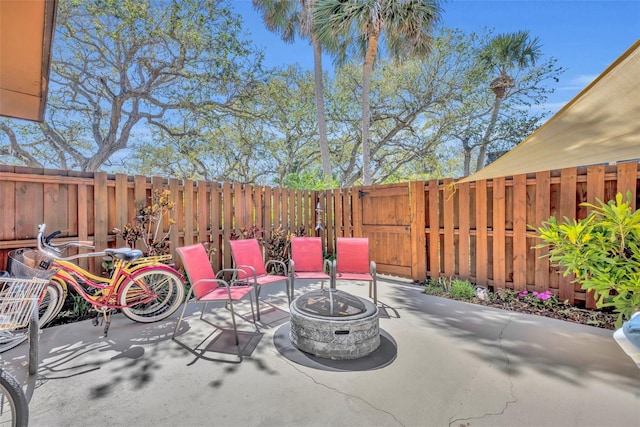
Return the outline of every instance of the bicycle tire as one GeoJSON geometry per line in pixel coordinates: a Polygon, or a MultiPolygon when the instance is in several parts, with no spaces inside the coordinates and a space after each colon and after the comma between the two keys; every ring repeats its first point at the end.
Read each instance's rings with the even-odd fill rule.
{"type": "Polygon", "coordinates": [[[165,319],[175,312],[183,302],[185,291],[184,284],[179,274],[166,269],[152,268],[148,268],[134,274],[129,282],[125,284],[120,299],[123,314],[132,320],[142,323],[150,323],[165,319]],[[141,287],[137,282],[143,280],[147,287],[155,292],[158,297],[150,302],[146,303],[135,304],[135,299],[147,298],[148,294],[141,287]]]}
{"type": "Polygon", "coordinates": [[[52,279],[47,286],[45,296],[40,304],[38,309],[39,313],[38,321],[41,328],[48,324],[56,318],[62,308],[66,294],[66,289],[58,282],[52,279]]]}
{"type": "MultiPolygon", "coordinates": [[[[45,295],[38,307],[38,323],[40,327],[44,326],[52,321],[57,315],[61,308],[60,299],[61,286],[57,283],[50,282],[46,288],[45,295]]],[[[11,331],[2,331],[0,334],[0,353],[7,351],[25,342],[29,337],[29,326],[11,331]]]]}
{"type": "Polygon", "coordinates": [[[27,399],[21,386],[13,376],[4,370],[0,370],[0,424],[5,424],[11,421],[11,425],[15,427],[27,427],[28,423],[29,413],[27,399]]]}
{"type": "Polygon", "coordinates": [[[39,324],[39,315],[37,307],[35,306],[29,321],[29,341],[28,364],[28,371],[29,375],[33,375],[37,374],[39,361],[38,356],[39,324]]]}

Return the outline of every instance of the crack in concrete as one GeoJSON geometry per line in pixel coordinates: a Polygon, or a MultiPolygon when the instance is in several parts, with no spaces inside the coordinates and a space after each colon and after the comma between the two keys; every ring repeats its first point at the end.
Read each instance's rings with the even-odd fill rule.
{"type": "MultiPolygon", "coordinates": [[[[449,422],[449,427],[451,427],[455,423],[482,419],[488,416],[495,416],[504,415],[510,404],[517,403],[518,399],[513,392],[514,385],[511,377],[510,368],[511,363],[508,354],[504,349],[502,345],[502,340],[503,334],[513,320],[513,316],[509,316],[508,322],[503,327],[500,332],[498,339],[498,346],[502,352],[506,361],[507,378],[509,382],[509,389],[512,400],[506,401],[501,411],[497,412],[488,412],[480,416],[476,416],[464,418],[457,418],[449,422]]],[[[467,426],[470,424],[460,424],[460,427],[467,426]]]]}
{"type": "Polygon", "coordinates": [[[292,365],[291,363],[287,362],[297,371],[303,375],[307,377],[316,384],[326,388],[344,396],[359,400],[368,406],[375,410],[386,414],[393,418],[400,426],[405,427],[405,425],[393,414],[387,411],[377,407],[372,404],[362,397],[343,392],[337,389],[326,384],[320,382],[310,375],[302,371],[296,366],[292,365]]]}
{"type": "MultiPolygon", "coordinates": [[[[343,392],[338,389],[318,381],[312,376],[303,371],[298,368],[297,364],[286,359],[283,360],[296,371],[310,379],[314,383],[329,390],[333,391],[341,395],[352,398],[358,400],[362,402],[367,406],[377,411],[384,413],[388,415],[396,421],[399,426],[406,427],[395,415],[383,409],[377,407],[372,404],[362,397],[343,392]]],[[[273,345],[270,345],[270,350],[274,352],[279,352],[273,345]]]]}

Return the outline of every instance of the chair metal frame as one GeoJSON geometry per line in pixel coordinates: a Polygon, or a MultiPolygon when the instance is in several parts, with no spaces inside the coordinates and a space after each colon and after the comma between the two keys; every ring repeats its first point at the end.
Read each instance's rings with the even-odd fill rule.
{"type": "Polygon", "coordinates": [[[373,299],[374,304],[377,304],[377,280],[376,263],[370,259],[369,250],[369,242],[368,238],[338,237],[336,240],[336,258],[333,269],[333,287],[338,280],[369,281],[369,297],[373,299]]]}
{"type": "Polygon", "coordinates": [[[209,260],[206,250],[202,243],[176,248],[191,285],[187,297],[173,333],[172,338],[173,340],[184,318],[184,314],[189,303],[203,303],[204,305],[199,319],[205,321],[203,317],[209,302],[225,302],[225,308],[230,309],[236,344],[239,358],[242,358],[233,302],[238,301],[248,294],[250,299],[254,328],[259,332],[254,311],[252,293],[253,287],[249,285],[233,285],[233,278],[231,283],[222,279],[223,274],[231,272],[234,278],[239,272],[234,269],[222,269],[215,274],[209,260]]]}
{"type": "Polygon", "coordinates": [[[259,295],[260,296],[261,287],[268,284],[285,281],[285,290],[289,304],[291,303],[290,286],[290,277],[287,272],[286,264],[282,261],[276,260],[270,260],[265,263],[259,244],[257,239],[241,239],[229,241],[234,262],[234,267],[238,272],[238,280],[243,281],[249,281],[255,289],[257,318],[260,321],[259,295]],[[268,269],[272,264],[283,271],[284,275],[269,274],[268,269]]]}

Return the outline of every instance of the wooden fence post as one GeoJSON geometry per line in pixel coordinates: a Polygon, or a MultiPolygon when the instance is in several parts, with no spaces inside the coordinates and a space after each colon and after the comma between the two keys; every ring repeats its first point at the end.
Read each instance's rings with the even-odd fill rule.
{"type": "Polygon", "coordinates": [[[411,219],[411,265],[412,279],[418,281],[425,280],[427,272],[426,268],[427,264],[426,259],[426,236],[425,229],[426,225],[425,214],[425,185],[424,181],[414,181],[409,184],[409,192],[411,219]]]}

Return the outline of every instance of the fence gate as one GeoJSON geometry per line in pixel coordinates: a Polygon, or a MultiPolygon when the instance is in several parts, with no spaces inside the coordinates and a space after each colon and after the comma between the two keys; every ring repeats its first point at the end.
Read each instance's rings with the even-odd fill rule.
{"type": "Polygon", "coordinates": [[[371,187],[362,187],[358,189],[358,200],[354,227],[355,235],[369,238],[371,260],[376,261],[378,273],[387,274],[410,278],[412,274],[411,210],[409,192],[409,185],[405,183],[371,187]]]}

